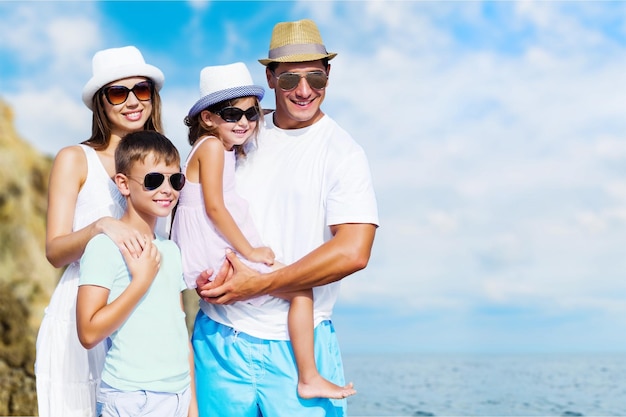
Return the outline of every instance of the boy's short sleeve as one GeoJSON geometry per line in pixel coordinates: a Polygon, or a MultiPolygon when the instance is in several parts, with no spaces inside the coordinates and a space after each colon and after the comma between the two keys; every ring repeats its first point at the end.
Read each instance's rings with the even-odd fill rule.
{"type": "Polygon", "coordinates": [[[95,285],[110,289],[119,269],[121,264],[125,269],[125,263],[120,251],[112,240],[107,236],[103,234],[99,234],[90,240],[80,261],[80,272],[79,285],[95,285]]]}

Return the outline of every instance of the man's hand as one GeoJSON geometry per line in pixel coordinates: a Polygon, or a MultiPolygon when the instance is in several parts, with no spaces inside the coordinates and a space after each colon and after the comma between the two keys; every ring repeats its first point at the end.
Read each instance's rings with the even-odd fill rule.
{"type": "MultiPolygon", "coordinates": [[[[214,304],[231,304],[237,301],[243,301],[265,293],[266,285],[263,275],[243,264],[234,252],[227,250],[226,257],[228,266],[222,265],[214,281],[202,286],[198,285],[198,292],[203,299],[208,302],[214,304]]],[[[197,283],[203,278],[201,274],[197,283]]]]}
{"type": "Polygon", "coordinates": [[[210,303],[210,301],[206,293],[211,289],[223,283],[226,279],[232,275],[232,267],[229,261],[226,259],[215,276],[212,268],[202,271],[196,279],[196,291],[200,298],[210,303]],[[215,277],[212,279],[211,279],[213,275],[215,277]]]}

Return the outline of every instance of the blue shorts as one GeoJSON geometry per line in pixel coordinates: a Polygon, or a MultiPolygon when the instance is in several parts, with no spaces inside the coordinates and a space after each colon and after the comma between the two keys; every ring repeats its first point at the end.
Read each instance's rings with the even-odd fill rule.
{"type": "MultiPolygon", "coordinates": [[[[346,417],[346,400],[315,399],[303,400],[297,394],[297,371],[290,342],[279,340],[265,340],[253,337],[213,321],[200,310],[196,318],[192,339],[195,364],[196,390],[200,417],[219,416],[257,417],[261,416],[282,417],[305,416],[346,417]]],[[[345,385],[342,361],[333,325],[330,321],[324,321],[315,328],[315,352],[317,367],[321,375],[340,386],[345,385]]]]}
{"type": "Polygon", "coordinates": [[[187,417],[188,415],[191,398],[191,390],[188,388],[180,394],[148,391],[121,391],[109,386],[102,381],[98,396],[97,410],[102,410],[100,416],[105,417],[131,416],[162,417],[187,417]]]}

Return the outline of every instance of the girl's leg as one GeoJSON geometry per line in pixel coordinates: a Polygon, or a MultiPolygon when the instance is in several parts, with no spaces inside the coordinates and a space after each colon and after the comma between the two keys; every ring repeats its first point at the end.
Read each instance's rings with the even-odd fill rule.
{"type": "Polygon", "coordinates": [[[291,303],[288,316],[288,327],[293,351],[298,371],[298,393],[300,397],[305,399],[314,398],[327,398],[340,399],[356,394],[352,382],[342,387],[327,380],[320,375],[315,362],[314,351],[314,336],[313,295],[312,290],[304,290],[289,294],[291,303]]]}

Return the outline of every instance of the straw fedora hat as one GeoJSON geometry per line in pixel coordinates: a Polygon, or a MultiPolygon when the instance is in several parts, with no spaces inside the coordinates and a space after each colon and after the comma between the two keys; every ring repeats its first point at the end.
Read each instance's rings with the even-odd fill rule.
{"type": "Polygon", "coordinates": [[[247,67],[243,62],[237,62],[232,64],[216,66],[209,66],[202,69],[200,75],[200,93],[201,97],[190,109],[187,117],[192,118],[208,107],[220,102],[240,97],[255,96],[260,100],[264,97],[265,88],[253,84],[253,80],[247,67]]]}
{"type": "Polygon", "coordinates": [[[146,63],[140,51],[135,46],[125,46],[127,47],[105,49],[97,52],[92,59],[92,68],[93,76],[85,85],[82,92],[82,100],[89,109],[92,109],[93,103],[93,97],[98,90],[104,86],[114,81],[130,77],[141,76],[151,79],[154,83],[156,90],[159,91],[163,85],[164,81],[164,76],[161,70],[156,67],[146,63]]]}
{"type": "Polygon", "coordinates": [[[270,43],[268,58],[259,60],[260,64],[267,65],[272,62],[304,62],[313,61],[326,58],[330,60],[338,54],[327,52],[316,24],[311,20],[305,19],[294,22],[281,22],[275,25],[270,43]]]}

